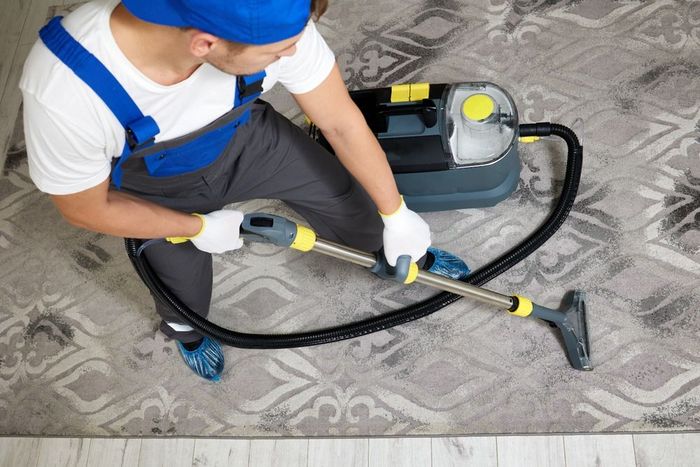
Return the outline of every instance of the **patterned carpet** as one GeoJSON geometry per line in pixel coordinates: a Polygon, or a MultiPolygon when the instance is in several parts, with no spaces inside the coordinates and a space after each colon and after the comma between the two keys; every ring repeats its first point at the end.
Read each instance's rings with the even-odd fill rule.
{"type": "MultiPolygon", "coordinates": [[[[547,120],[571,126],[583,137],[585,161],[579,197],[569,220],[541,250],[487,286],[493,290],[522,293],[554,308],[568,289],[586,290],[594,372],[571,370],[554,332],[541,322],[510,317],[489,307],[462,300],[427,318],[376,334],[319,347],[275,351],[226,348],[227,367],[221,384],[209,384],[193,376],[181,361],[174,344],[156,331],[157,322],[149,295],[130,268],[120,239],[74,229],[63,222],[47,197],[35,189],[28,177],[20,126],[0,186],[0,434],[82,435],[339,436],[699,430],[700,422],[700,132],[700,1],[417,0],[365,1],[334,0],[319,27],[335,51],[351,89],[405,82],[454,82],[485,80],[497,83],[513,94],[523,123],[547,120]]],[[[347,322],[408,304],[434,293],[419,286],[406,288],[376,279],[361,269],[315,255],[256,245],[216,258],[213,321],[248,332],[285,332],[347,322]]],[[[523,146],[521,183],[512,197],[494,208],[426,214],[436,245],[457,253],[477,268],[518,242],[545,218],[562,183],[565,147],[553,140],[523,146]]],[[[293,120],[301,117],[282,89],[266,97],[293,120]]],[[[262,210],[295,216],[280,204],[264,200],[242,204],[243,211],[262,210]]]]}

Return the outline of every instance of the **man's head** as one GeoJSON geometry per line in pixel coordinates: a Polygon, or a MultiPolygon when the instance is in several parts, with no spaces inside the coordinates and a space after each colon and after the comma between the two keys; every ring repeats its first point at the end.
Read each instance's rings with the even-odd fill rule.
{"type": "Polygon", "coordinates": [[[260,71],[281,57],[293,55],[296,50],[295,46],[310,18],[318,19],[324,12],[327,6],[328,0],[121,0],[130,13],[141,20],[161,25],[180,28],[190,53],[197,58],[231,74],[250,74],[260,71]]]}

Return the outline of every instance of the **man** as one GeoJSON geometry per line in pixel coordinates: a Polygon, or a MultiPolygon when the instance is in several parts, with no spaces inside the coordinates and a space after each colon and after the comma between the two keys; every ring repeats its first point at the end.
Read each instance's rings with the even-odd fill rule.
{"type": "MultiPolygon", "coordinates": [[[[164,283],[189,307],[206,317],[211,299],[212,255],[242,247],[238,231],[244,214],[222,208],[231,203],[254,198],[278,198],[300,213],[322,237],[366,251],[382,251],[391,267],[404,255],[430,271],[460,279],[470,272],[462,260],[430,246],[430,227],[402,202],[384,153],[348,94],[333,55],[310,19],[324,12],[326,1],[294,0],[94,0],[63,19],[54,18],[43,30],[27,61],[20,86],[24,97],[25,129],[31,177],[39,189],[49,194],[64,218],[75,226],[116,236],[169,239],[145,249],[145,255],[164,283]],[[279,81],[292,93],[299,106],[322,131],[338,155],[335,159],[257,96],[279,81]]],[[[177,314],[156,301],[156,309],[162,318],[161,331],[176,340],[185,361],[198,375],[217,381],[225,363],[219,344],[182,323],[177,314]]]]}

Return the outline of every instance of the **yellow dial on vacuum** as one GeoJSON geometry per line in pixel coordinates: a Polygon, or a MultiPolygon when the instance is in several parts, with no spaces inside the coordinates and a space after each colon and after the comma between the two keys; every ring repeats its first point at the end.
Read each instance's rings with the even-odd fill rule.
{"type": "Polygon", "coordinates": [[[463,115],[470,120],[478,122],[486,119],[493,114],[495,106],[493,99],[489,95],[480,93],[478,94],[474,94],[466,98],[463,103],[462,108],[463,115]]]}

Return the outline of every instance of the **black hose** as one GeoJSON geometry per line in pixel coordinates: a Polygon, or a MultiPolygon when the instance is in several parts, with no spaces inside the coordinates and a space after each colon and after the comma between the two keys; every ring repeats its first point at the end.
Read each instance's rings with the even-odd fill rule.
{"type": "MultiPolygon", "coordinates": [[[[460,299],[460,295],[444,292],[416,304],[378,316],[352,323],[330,328],[299,333],[274,335],[241,333],[223,328],[204,319],[185,305],[167,289],[154,272],[143,255],[137,253],[143,241],[134,239],[125,239],[126,249],[137,272],[156,298],[179,314],[183,320],[200,333],[208,335],[224,344],[240,348],[290,348],[317,345],[357,337],[406,323],[426,316],[460,299]]],[[[472,273],[464,282],[480,286],[509,269],[535,251],[557,231],[568,215],[575,200],[581,173],[583,150],[574,132],[565,126],[546,123],[524,124],[519,126],[520,137],[557,135],[566,141],[568,149],[566,172],[561,195],[553,211],[543,224],[532,234],[518,245],[485,266],[472,273]]]]}

